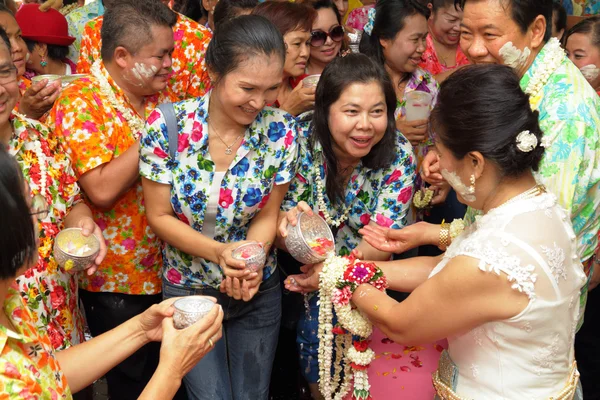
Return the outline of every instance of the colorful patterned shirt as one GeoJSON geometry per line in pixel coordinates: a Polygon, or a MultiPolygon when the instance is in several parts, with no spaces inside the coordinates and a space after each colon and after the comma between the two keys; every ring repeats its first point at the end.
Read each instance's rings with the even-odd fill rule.
{"type": "MultiPolygon", "coordinates": [[[[110,211],[103,211],[86,199],[109,247],[108,253],[102,265],[94,275],[80,274],[80,288],[94,292],[113,292],[129,294],[156,294],[161,292],[160,268],[161,264],[160,243],[148,225],[143,202],[141,181],[139,178],[121,197],[110,211]]],[[[50,114],[50,126],[55,126],[54,136],[60,141],[63,150],[72,158],[75,171],[78,177],[93,169],[118,157],[136,142],[137,132],[133,132],[124,116],[116,110],[100,87],[99,79],[92,75],[74,82],[63,90],[50,114]]],[[[100,64],[102,74],[107,81],[117,100],[136,113],[123,92],[109,75],[103,64],[100,64]]],[[[155,95],[147,98],[146,115],[160,102],[167,100],[162,96],[155,95]]]]}
{"type": "Polygon", "coordinates": [[[51,339],[46,335],[38,332],[34,318],[28,308],[26,303],[19,295],[16,284],[10,288],[3,305],[3,311],[11,322],[16,330],[15,332],[0,324],[0,398],[4,400],[46,400],[73,399],[65,376],[62,372],[54,354],[51,339]]]}
{"type": "Polygon", "coordinates": [[[438,58],[433,41],[432,35],[430,34],[426,38],[427,44],[426,49],[422,57],[422,60],[419,66],[433,75],[437,75],[441,73],[453,70],[460,66],[469,64],[468,59],[459,46],[457,46],[455,65],[451,67],[445,66],[438,58]]]}
{"type": "Polygon", "coordinates": [[[49,208],[48,216],[39,223],[39,256],[37,265],[28,269],[25,273],[17,278],[19,292],[33,313],[33,321],[40,331],[47,332],[54,349],[62,349],[83,341],[84,322],[79,309],[76,276],[68,273],[58,266],[53,256],[53,246],[56,235],[64,228],[63,221],[73,205],[81,199],[76,177],[71,166],[70,160],[60,149],[56,140],[50,136],[49,129],[37,121],[13,114],[11,118],[14,132],[9,141],[8,152],[15,157],[29,185],[32,196],[39,193],[45,197],[49,208]],[[45,185],[41,177],[45,176],[45,185]]]}
{"type": "Polygon", "coordinates": [[[76,38],[73,44],[69,48],[68,58],[75,63],[79,58],[80,46],[84,29],[84,28],[89,21],[104,14],[105,10],[101,0],[96,0],[74,10],[73,10],[64,17],[67,18],[69,35],[76,38]]]}
{"type": "MultiPolygon", "coordinates": [[[[253,217],[266,205],[274,185],[286,184],[294,177],[297,153],[296,127],[292,116],[279,110],[268,107],[261,112],[247,130],[242,144],[221,183],[214,234],[214,240],[224,243],[244,240],[253,217]]],[[[208,151],[209,140],[207,119],[210,93],[202,97],[181,102],[174,105],[179,127],[179,138],[175,161],[169,155],[168,136],[164,118],[158,109],[149,116],[141,144],[140,174],[149,180],[173,186],[171,203],[178,218],[202,233],[214,174],[215,166],[208,151]]],[[[219,265],[197,257],[190,256],[165,243],[164,275],[172,284],[189,287],[208,286],[219,287],[224,275],[219,265]]],[[[274,257],[271,253],[264,269],[264,280],[271,276],[276,266],[274,257]]]]}
{"type": "MultiPolygon", "coordinates": [[[[176,95],[178,100],[182,100],[203,96],[210,87],[210,79],[206,70],[204,56],[212,35],[204,26],[178,13],[177,23],[173,26],[175,46],[172,56],[172,69],[167,90],[176,95]]],[[[103,17],[99,17],[86,24],[81,42],[81,50],[77,68],[79,73],[89,73],[91,67],[95,61],[101,57],[101,38],[100,34],[103,21],[103,17]]]]}
{"type": "Polygon", "coordinates": [[[568,14],[577,16],[588,15],[595,15],[600,13],[600,0],[563,0],[563,5],[568,14]]]}
{"type": "MultiPolygon", "coordinates": [[[[347,220],[340,225],[335,238],[336,250],[339,255],[347,255],[363,240],[358,231],[371,221],[381,226],[397,229],[407,226],[407,218],[414,189],[415,165],[411,144],[401,135],[397,133],[396,140],[395,158],[389,167],[381,169],[369,169],[360,162],[354,170],[349,180],[345,193],[344,204],[351,205],[347,220]]],[[[281,208],[286,211],[292,208],[301,201],[306,201],[313,210],[318,211],[318,199],[317,172],[325,187],[326,177],[322,146],[318,142],[311,149],[310,138],[312,131],[309,124],[305,124],[298,139],[300,148],[298,168],[281,208]]],[[[326,193],[322,193],[327,210],[333,219],[337,219],[343,212],[335,212],[326,193]]]]}

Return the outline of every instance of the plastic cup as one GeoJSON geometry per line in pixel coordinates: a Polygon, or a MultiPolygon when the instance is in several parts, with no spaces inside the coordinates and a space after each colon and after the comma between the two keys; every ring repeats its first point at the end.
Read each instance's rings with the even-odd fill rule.
{"type": "Polygon", "coordinates": [[[406,105],[406,120],[409,121],[424,120],[428,119],[430,114],[433,98],[431,94],[426,92],[420,91],[413,91],[405,95],[406,105]]]}
{"type": "Polygon", "coordinates": [[[175,309],[173,316],[174,325],[176,329],[184,329],[206,316],[212,309],[215,305],[215,303],[206,297],[200,296],[188,296],[175,301],[173,305],[175,309]]]}

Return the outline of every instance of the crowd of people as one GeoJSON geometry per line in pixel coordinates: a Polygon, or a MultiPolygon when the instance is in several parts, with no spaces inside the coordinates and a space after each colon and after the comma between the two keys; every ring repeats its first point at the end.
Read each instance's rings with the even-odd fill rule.
{"type": "Polygon", "coordinates": [[[321,215],[334,234],[334,254],[368,261],[388,280],[388,294],[361,280],[347,291],[347,299],[388,341],[409,346],[448,340],[436,355],[440,367],[418,392],[402,396],[392,382],[385,398],[438,399],[600,399],[600,295],[596,287],[600,282],[600,16],[591,15],[570,27],[566,14],[596,14],[597,1],[507,0],[379,0],[373,4],[339,0],[118,0],[24,2],[5,0],[0,3],[0,259],[0,399],[89,399],[92,382],[105,376],[110,399],[185,399],[196,400],[321,399],[319,316],[322,263],[302,265],[289,255],[285,239],[301,213],[321,215]],[[101,239],[98,255],[84,272],[68,271],[55,257],[56,236],[70,227],[101,239]],[[208,315],[184,330],[173,327],[174,301],[190,296],[204,296],[217,304],[208,315]],[[264,267],[252,271],[232,253],[249,242],[259,242],[267,255],[264,267]],[[426,113],[414,118],[412,98],[427,97],[426,113]]]}

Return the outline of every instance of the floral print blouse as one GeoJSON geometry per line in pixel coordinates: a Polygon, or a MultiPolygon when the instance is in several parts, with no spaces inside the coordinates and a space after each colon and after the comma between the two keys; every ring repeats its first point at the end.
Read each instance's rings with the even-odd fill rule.
{"type": "Polygon", "coordinates": [[[422,62],[418,65],[432,75],[437,75],[444,72],[450,71],[457,68],[457,67],[469,64],[468,59],[459,46],[457,46],[455,65],[451,67],[445,66],[438,58],[433,41],[432,35],[428,34],[426,39],[427,45],[426,49],[422,57],[422,62]]]}
{"type": "Polygon", "coordinates": [[[562,0],[562,4],[569,15],[581,16],[584,15],[595,15],[600,13],[600,0],[562,0]]]}
{"type": "Polygon", "coordinates": [[[0,325],[0,399],[7,400],[46,400],[73,399],[65,376],[62,372],[54,354],[53,347],[49,336],[38,331],[34,318],[27,306],[25,300],[20,297],[15,283],[9,290],[8,295],[3,304],[3,311],[14,326],[16,332],[0,325]]]}
{"type": "MultiPolygon", "coordinates": [[[[144,295],[161,293],[162,284],[160,275],[161,263],[160,243],[148,225],[145,213],[141,181],[139,178],[136,183],[126,190],[110,211],[103,211],[86,198],[86,202],[92,211],[94,219],[101,229],[108,246],[108,254],[96,273],[91,276],[80,274],[80,287],[91,292],[109,292],[144,295]]],[[[136,142],[139,132],[133,132],[126,119],[112,104],[101,88],[98,78],[91,75],[77,80],[63,90],[49,116],[50,126],[55,126],[54,136],[60,143],[64,152],[72,159],[75,172],[78,178],[93,169],[118,157],[136,142]]],[[[114,81],[101,63],[101,73],[107,81],[117,100],[134,113],[137,113],[121,89],[114,81]]],[[[169,99],[156,95],[146,98],[146,116],[159,103],[169,99]]]]}
{"type": "MultiPolygon", "coordinates": [[[[221,183],[217,211],[214,240],[225,243],[244,240],[253,217],[265,206],[273,186],[288,183],[294,175],[297,151],[296,128],[293,117],[279,110],[268,107],[262,111],[248,128],[242,144],[221,183]]],[[[168,134],[161,110],[155,110],[148,118],[145,132],[141,141],[140,174],[147,179],[172,186],[171,203],[177,218],[202,233],[208,199],[215,171],[215,166],[208,151],[209,142],[207,121],[210,92],[203,97],[174,104],[179,129],[178,144],[175,161],[169,155],[168,134]]],[[[164,276],[173,284],[188,287],[211,286],[217,288],[223,279],[223,273],[219,265],[200,258],[190,256],[165,243],[164,256],[164,276]]],[[[270,254],[264,270],[264,280],[273,274],[276,259],[270,254]]]]}
{"type": "Polygon", "coordinates": [[[355,29],[359,30],[363,30],[368,21],[368,11],[376,6],[373,4],[354,9],[348,15],[347,21],[347,25],[355,29]]]}
{"type": "MultiPolygon", "coordinates": [[[[183,100],[204,95],[210,87],[210,80],[205,65],[204,56],[212,35],[206,27],[178,13],[177,23],[173,26],[175,46],[172,56],[172,70],[167,88],[179,100],[183,100]]],[[[101,58],[100,52],[101,48],[101,29],[103,22],[103,15],[89,22],[84,30],[81,42],[80,56],[77,67],[79,73],[89,73],[91,67],[96,60],[101,58]]]]}
{"type": "MultiPolygon", "coordinates": [[[[406,225],[408,212],[412,199],[415,175],[415,164],[410,143],[401,135],[397,134],[396,139],[395,158],[388,168],[378,169],[370,169],[359,163],[353,172],[346,188],[344,203],[351,206],[347,220],[340,225],[335,238],[336,250],[339,255],[348,255],[361,242],[362,236],[357,232],[372,221],[380,226],[400,229],[406,225]]],[[[300,150],[298,168],[281,208],[286,211],[292,208],[301,201],[305,201],[313,210],[318,211],[318,198],[317,173],[323,182],[323,188],[327,179],[322,146],[317,142],[312,150],[309,141],[312,130],[308,124],[303,124],[298,141],[300,150]]],[[[322,193],[327,210],[332,218],[336,219],[342,213],[333,209],[326,193],[322,193]]]]}
{"type": "Polygon", "coordinates": [[[63,221],[73,205],[81,200],[79,189],[69,158],[60,149],[56,140],[50,136],[49,129],[37,121],[12,114],[11,119],[14,133],[9,141],[8,150],[16,159],[30,188],[32,195],[39,194],[44,196],[49,207],[48,216],[39,223],[39,256],[37,265],[28,269],[25,274],[17,277],[18,289],[29,309],[33,312],[32,321],[40,330],[46,331],[54,349],[61,349],[84,341],[83,333],[84,323],[79,309],[76,276],[68,273],[58,266],[53,254],[54,238],[64,228],[63,221]]]}

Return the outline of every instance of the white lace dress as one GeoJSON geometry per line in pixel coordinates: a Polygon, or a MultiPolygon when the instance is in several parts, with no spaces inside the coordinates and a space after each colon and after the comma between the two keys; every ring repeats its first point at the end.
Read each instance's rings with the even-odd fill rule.
{"type": "Polygon", "coordinates": [[[576,238],[566,212],[556,204],[556,198],[550,194],[543,194],[532,199],[519,200],[492,210],[466,229],[449,247],[442,262],[433,270],[431,276],[441,271],[450,259],[459,256],[468,256],[479,260],[479,268],[487,273],[505,274],[513,288],[526,294],[530,300],[526,308],[518,315],[510,319],[484,324],[464,334],[448,338],[449,344],[448,354],[458,369],[453,385],[456,395],[469,399],[548,399],[565,389],[574,365],[574,336],[580,310],[579,295],[586,278],[576,251],[576,238]]]}

